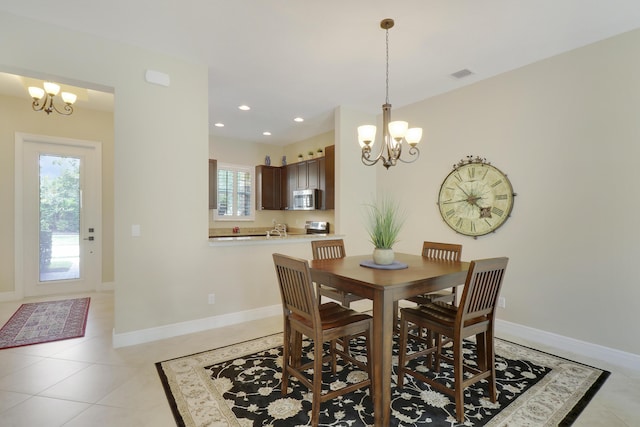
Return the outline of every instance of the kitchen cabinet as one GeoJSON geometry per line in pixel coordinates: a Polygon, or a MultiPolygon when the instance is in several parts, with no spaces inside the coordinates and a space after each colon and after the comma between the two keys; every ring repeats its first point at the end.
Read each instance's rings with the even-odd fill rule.
{"type": "Polygon", "coordinates": [[[325,147],[325,156],[289,165],[285,168],[287,176],[285,181],[286,187],[286,194],[289,200],[286,205],[288,209],[293,209],[291,195],[294,190],[313,189],[321,189],[321,194],[320,209],[334,209],[335,205],[335,146],[325,147]]]}
{"type": "Polygon", "coordinates": [[[285,208],[283,202],[287,203],[283,195],[283,168],[273,166],[259,165],[256,168],[255,178],[256,180],[256,210],[280,210],[285,208]]]}
{"type": "Polygon", "coordinates": [[[209,159],[209,209],[217,209],[217,159],[209,159]]]}

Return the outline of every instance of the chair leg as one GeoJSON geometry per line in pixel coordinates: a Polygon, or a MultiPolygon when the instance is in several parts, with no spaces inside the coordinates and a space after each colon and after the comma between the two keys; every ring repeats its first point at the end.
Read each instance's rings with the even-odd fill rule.
{"type": "Polygon", "coordinates": [[[319,416],[321,401],[320,401],[322,382],[322,363],[323,355],[322,342],[318,342],[318,340],[314,340],[314,365],[312,395],[312,410],[311,425],[316,427],[319,423],[319,416]]]}
{"type": "Polygon", "coordinates": [[[373,400],[375,390],[374,383],[373,369],[372,356],[372,346],[371,342],[372,338],[372,330],[370,327],[367,332],[366,338],[367,364],[367,371],[370,381],[371,379],[370,390],[370,396],[373,400]]]}
{"type": "Polygon", "coordinates": [[[464,388],[462,384],[464,376],[463,365],[462,340],[455,336],[453,343],[454,375],[454,391],[457,421],[461,423],[464,421],[464,388]]]}
{"type": "Polygon", "coordinates": [[[398,332],[399,330],[398,323],[399,303],[398,301],[394,301],[393,303],[393,307],[394,323],[393,328],[394,332],[398,332]]]}
{"type": "Polygon", "coordinates": [[[336,374],[337,370],[337,366],[336,347],[336,340],[331,340],[330,345],[331,366],[333,374],[336,374]]]}
{"type": "Polygon", "coordinates": [[[408,331],[407,322],[405,319],[405,315],[401,312],[399,344],[398,374],[397,377],[397,385],[399,389],[403,389],[405,370],[405,362],[407,350],[408,331]]]}
{"type": "Polygon", "coordinates": [[[442,335],[438,333],[435,333],[434,337],[436,349],[435,354],[435,369],[434,367],[435,372],[440,372],[440,368],[442,349],[442,335]]]}
{"type": "Polygon", "coordinates": [[[284,323],[283,350],[282,371],[282,375],[281,394],[286,395],[288,391],[288,382],[289,378],[288,367],[290,364],[290,349],[292,344],[291,341],[291,334],[289,325],[286,319],[284,323]]]}
{"type": "Polygon", "coordinates": [[[486,340],[485,344],[486,352],[486,359],[491,375],[489,379],[489,390],[491,402],[495,403],[497,399],[496,379],[495,364],[495,356],[494,341],[493,330],[490,328],[486,333],[486,340]]]}

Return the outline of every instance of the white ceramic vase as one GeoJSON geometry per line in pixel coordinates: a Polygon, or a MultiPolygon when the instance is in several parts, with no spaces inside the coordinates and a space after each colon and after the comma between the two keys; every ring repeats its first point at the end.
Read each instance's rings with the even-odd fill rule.
{"type": "Polygon", "coordinates": [[[394,253],[393,249],[387,249],[375,248],[373,252],[373,260],[375,264],[382,265],[391,265],[394,261],[394,253]]]}

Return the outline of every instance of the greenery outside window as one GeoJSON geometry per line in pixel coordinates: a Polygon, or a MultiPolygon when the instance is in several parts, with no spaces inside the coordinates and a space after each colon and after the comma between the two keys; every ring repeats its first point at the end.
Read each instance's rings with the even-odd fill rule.
{"type": "Polygon", "coordinates": [[[217,209],[214,215],[215,220],[243,221],[251,221],[255,220],[254,201],[254,168],[249,166],[218,163],[217,168],[217,209]]]}

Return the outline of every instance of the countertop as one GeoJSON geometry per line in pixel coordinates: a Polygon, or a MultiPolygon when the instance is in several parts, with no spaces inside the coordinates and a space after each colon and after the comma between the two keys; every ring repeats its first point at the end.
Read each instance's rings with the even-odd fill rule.
{"type": "Polygon", "coordinates": [[[209,238],[209,246],[226,246],[249,245],[274,244],[284,244],[307,243],[311,240],[324,240],[342,237],[335,234],[300,234],[287,232],[287,236],[274,236],[266,237],[266,231],[265,234],[260,236],[252,235],[242,235],[241,233],[237,233],[232,236],[218,236],[209,238]]]}

